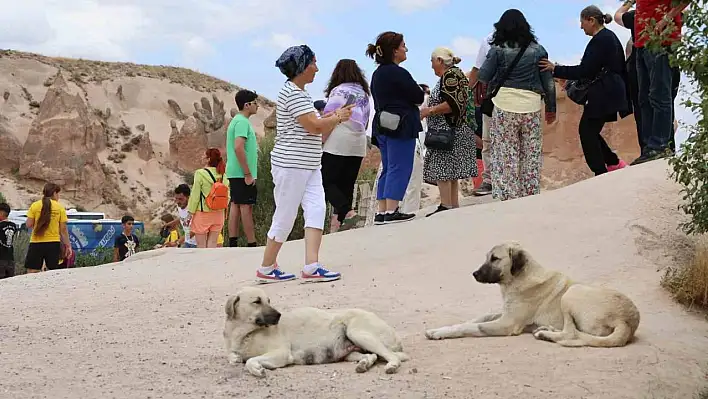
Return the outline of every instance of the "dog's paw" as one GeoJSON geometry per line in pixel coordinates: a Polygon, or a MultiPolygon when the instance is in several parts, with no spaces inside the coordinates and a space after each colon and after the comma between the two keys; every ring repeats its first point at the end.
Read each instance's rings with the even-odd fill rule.
{"type": "Polygon", "coordinates": [[[427,330],[425,333],[426,338],[430,340],[439,340],[444,339],[441,329],[430,329],[432,330],[427,330]]]}
{"type": "Polygon", "coordinates": [[[536,334],[536,333],[544,331],[554,332],[559,331],[554,328],[555,327],[549,326],[538,326],[533,332],[534,337],[536,334]]]}
{"type": "Polygon", "coordinates": [[[359,373],[363,373],[368,371],[369,369],[369,365],[367,359],[361,359],[357,364],[356,368],[356,372],[359,373]]]}
{"type": "Polygon", "coordinates": [[[539,330],[537,329],[533,334],[533,335],[535,339],[549,342],[555,342],[550,338],[549,333],[552,331],[548,330],[539,330]]]}
{"type": "Polygon", "coordinates": [[[246,362],[245,367],[248,372],[254,376],[261,378],[265,377],[266,375],[265,368],[259,363],[253,359],[250,359],[246,362]]]}
{"type": "Polygon", "coordinates": [[[386,364],[385,369],[385,373],[388,374],[393,374],[397,373],[398,369],[399,369],[401,364],[398,362],[390,362],[386,364]]]}
{"type": "Polygon", "coordinates": [[[237,354],[232,352],[233,353],[229,353],[228,358],[228,363],[231,365],[235,365],[243,363],[243,360],[240,355],[237,354]]]}

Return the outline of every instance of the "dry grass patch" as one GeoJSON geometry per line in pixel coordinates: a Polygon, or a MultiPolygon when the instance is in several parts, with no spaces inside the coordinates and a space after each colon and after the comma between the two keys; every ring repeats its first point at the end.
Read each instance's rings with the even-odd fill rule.
{"type": "MultiPolygon", "coordinates": [[[[671,267],[667,269],[661,281],[661,285],[668,290],[676,301],[691,308],[697,307],[708,311],[708,237],[704,236],[696,240],[694,253],[692,258],[687,264],[676,267],[671,267]]],[[[708,399],[708,392],[706,397],[708,399]]]]}

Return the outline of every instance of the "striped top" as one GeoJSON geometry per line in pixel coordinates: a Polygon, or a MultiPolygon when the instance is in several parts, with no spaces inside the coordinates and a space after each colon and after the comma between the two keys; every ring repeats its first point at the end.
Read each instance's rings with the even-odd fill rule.
{"type": "Polygon", "coordinates": [[[322,153],[322,136],[308,133],[302,125],[296,119],[311,112],[316,112],[310,95],[288,80],[278,94],[276,113],[277,123],[277,132],[275,140],[275,145],[271,153],[271,164],[278,167],[314,170],[320,169],[322,153]]]}

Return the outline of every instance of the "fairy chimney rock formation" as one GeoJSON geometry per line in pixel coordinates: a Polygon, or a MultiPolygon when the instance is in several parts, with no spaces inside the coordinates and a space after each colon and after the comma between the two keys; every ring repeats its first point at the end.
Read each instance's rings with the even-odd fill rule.
{"type": "Polygon", "coordinates": [[[19,172],[20,177],[56,183],[62,186],[65,192],[80,195],[84,204],[89,205],[100,203],[106,192],[112,188],[111,184],[107,184],[107,179],[97,155],[98,151],[106,144],[105,132],[99,121],[93,120],[86,105],[79,94],[73,95],[68,92],[68,87],[60,72],[45,95],[36,118],[31,125],[27,139],[22,149],[19,172]]]}
{"type": "Polygon", "coordinates": [[[140,136],[140,139],[137,145],[137,153],[139,158],[145,161],[150,161],[154,156],[154,150],[150,138],[149,132],[145,132],[140,136]]]}
{"type": "Polygon", "coordinates": [[[263,123],[264,127],[264,132],[265,136],[270,137],[271,137],[275,136],[276,132],[276,111],[274,108],[273,110],[269,116],[265,119],[263,123]]]}
{"type": "Polygon", "coordinates": [[[3,151],[0,151],[0,170],[8,170],[6,171],[16,170],[20,165],[20,157],[22,150],[22,145],[11,130],[11,127],[8,119],[4,116],[0,114],[0,147],[3,151]]]}

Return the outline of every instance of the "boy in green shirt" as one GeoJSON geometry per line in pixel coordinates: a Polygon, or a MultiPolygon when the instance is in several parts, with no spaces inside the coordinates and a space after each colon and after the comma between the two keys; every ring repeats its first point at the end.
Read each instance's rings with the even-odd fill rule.
{"type": "Polygon", "coordinates": [[[249,247],[256,247],[256,242],[252,208],[257,198],[257,190],[256,186],[258,157],[258,145],[255,132],[249,120],[251,116],[258,112],[257,93],[247,90],[239,90],[234,97],[239,111],[229,124],[226,141],[227,158],[226,175],[229,181],[231,202],[228,225],[229,229],[229,247],[237,247],[240,219],[249,247]]]}

